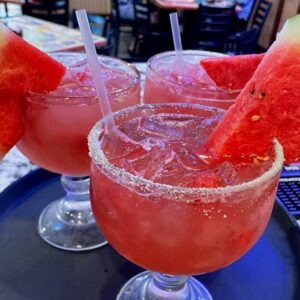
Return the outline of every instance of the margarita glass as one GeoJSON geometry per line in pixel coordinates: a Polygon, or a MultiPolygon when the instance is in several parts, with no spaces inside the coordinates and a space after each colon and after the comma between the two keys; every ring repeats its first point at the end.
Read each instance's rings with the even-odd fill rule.
{"type": "MultiPolygon", "coordinates": [[[[17,145],[21,152],[36,164],[45,169],[62,175],[61,180],[62,185],[66,192],[66,196],[49,204],[43,211],[38,221],[38,232],[43,239],[53,246],[66,250],[72,250],[76,251],[93,249],[107,243],[96,225],[90,206],[89,191],[89,162],[87,142],[87,136],[94,123],[101,118],[99,102],[93,87],[92,78],[87,69],[84,55],[70,54],[57,54],[53,57],[65,64],[68,68],[65,76],[57,90],[49,94],[27,93],[24,115],[25,133],[17,145]]],[[[113,111],[132,105],[138,104],[140,97],[140,85],[139,76],[135,68],[120,60],[99,55],[99,61],[102,65],[103,74],[109,94],[109,98],[113,111]]]]}
{"type": "Polygon", "coordinates": [[[174,300],[211,299],[210,294],[200,282],[190,276],[214,271],[224,267],[237,260],[251,248],[262,234],[266,227],[272,212],[279,176],[283,161],[282,147],[275,141],[271,159],[263,161],[233,163],[210,157],[204,146],[204,142],[219,120],[223,111],[216,108],[187,104],[159,104],[136,106],[114,113],[114,118],[119,130],[112,135],[104,132],[105,119],[97,123],[89,134],[89,145],[91,160],[91,196],[92,208],[97,222],[108,241],[118,252],[129,260],[142,267],[151,270],[137,275],[122,288],[117,299],[170,299],[174,300]]]}
{"type": "Polygon", "coordinates": [[[224,109],[228,109],[233,103],[240,91],[230,90],[217,87],[199,64],[200,60],[209,57],[221,57],[225,55],[217,53],[197,50],[185,50],[183,53],[184,66],[180,66],[177,61],[176,53],[173,51],[161,53],[150,58],[147,63],[144,97],[144,103],[161,103],[165,102],[174,103],[193,103],[217,107],[224,109]]]}

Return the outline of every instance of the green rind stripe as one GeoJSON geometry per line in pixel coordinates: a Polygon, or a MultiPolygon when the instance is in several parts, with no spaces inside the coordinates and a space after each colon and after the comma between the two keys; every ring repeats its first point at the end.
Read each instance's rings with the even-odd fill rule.
{"type": "Polygon", "coordinates": [[[300,43],[300,14],[299,14],[292,17],[287,20],[284,26],[280,32],[277,39],[279,41],[287,41],[295,43],[300,43]]]}

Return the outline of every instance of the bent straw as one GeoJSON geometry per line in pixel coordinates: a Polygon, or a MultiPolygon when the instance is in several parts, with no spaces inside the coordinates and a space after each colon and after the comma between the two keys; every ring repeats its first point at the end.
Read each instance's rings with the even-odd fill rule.
{"type": "Polygon", "coordinates": [[[177,12],[173,13],[172,13],[169,15],[171,24],[172,33],[174,46],[176,54],[178,67],[182,70],[183,64],[183,58],[182,47],[180,31],[177,12]]]}
{"type": "Polygon", "coordinates": [[[92,36],[90,28],[87,17],[86,10],[82,9],[75,11],[78,22],[80,30],[86,53],[87,57],[87,63],[92,76],[96,91],[100,104],[101,109],[103,117],[107,117],[107,121],[105,124],[105,128],[108,133],[115,131],[115,125],[114,121],[112,117],[112,113],[108,96],[102,74],[101,67],[99,64],[97,55],[94,43],[93,44],[92,36]]]}

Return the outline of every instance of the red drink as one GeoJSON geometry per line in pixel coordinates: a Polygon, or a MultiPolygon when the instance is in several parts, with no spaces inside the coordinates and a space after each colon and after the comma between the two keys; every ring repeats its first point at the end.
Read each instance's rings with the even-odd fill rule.
{"type": "MultiPolygon", "coordinates": [[[[59,56],[62,60],[66,60],[67,65],[70,64],[69,70],[58,89],[54,92],[48,95],[29,93],[26,99],[26,103],[24,119],[25,125],[25,133],[18,144],[18,148],[31,160],[38,165],[48,170],[58,173],[67,175],[78,176],[87,175],[89,172],[89,162],[86,138],[93,124],[102,117],[98,100],[95,94],[91,77],[84,62],[74,63],[74,56],[68,54],[59,56]]],[[[120,60],[101,56],[100,61],[103,65],[103,73],[109,93],[112,109],[117,110],[132,105],[138,104],[140,95],[139,77],[135,69],[120,60]]]]}
{"type": "MultiPolygon", "coordinates": [[[[39,218],[38,225],[38,231],[41,237],[52,246],[69,251],[80,251],[94,249],[107,243],[95,222],[91,209],[89,194],[89,164],[87,141],[87,135],[94,123],[101,118],[100,107],[93,85],[92,78],[82,55],[74,54],[56,54],[55,58],[64,63],[68,68],[66,73],[57,90],[49,94],[28,93],[25,104],[24,115],[25,132],[18,144],[18,148],[31,160],[38,165],[50,171],[62,174],[61,179],[62,187],[67,192],[65,196],[52,202],[44,208],[39,218]]],[[[139,103],[140,97],[140,85],[138,73],[135,68],[120,60],[103,56],[99,56],[99,61],[101,65],[106,86],[108,90],[112,109],[115,110],[139,103]]]]}
{"type": "Polygon", "coordinates": [[[118,252],[133,262],[152,271],[175,275],[189,275],[210,272],[226,266],[239,258],[254,245],[265,229],[271,214],[283,157],[280,146],[276,146],[276,156],[275,163],[271,160],[253,163],[233,163],[210,158],[202,145],[220,118],[220,110],[201,106],[167,105],[159,106],[155,108],[146,107],[128,110],[127,113],[117,114],[116,120],[122,133],[117,140],[103,139],[100,150],[97,142],[101,126],[93,130],[89,138],[89,144],[93,160],[91,172],[92,186],[92,208],[97,221],[108,241],[118,252]],[[113,151],[116,144],[117,150],[113,151]]]}
{"type": "MultiPolygon", "coordinates": [[[[239,92],[218,88],[206,73],[199,63],[201,59],[213,56],[210,52],[209,56],[206,51],[192,51],[188,50],[183,52],[184,62],[183,67],[177,65],[175,52],[167,52],[156,55],[149,59],[146,73],[146,77],[144,97],[144,103],[163,103],[167,102],[186,103],[193,103],[212,106],[220,108],[227,109],[234,101],[239,92]]],[[[220,56],[221,54],[214,53],[215,56],[220,56]]]]}

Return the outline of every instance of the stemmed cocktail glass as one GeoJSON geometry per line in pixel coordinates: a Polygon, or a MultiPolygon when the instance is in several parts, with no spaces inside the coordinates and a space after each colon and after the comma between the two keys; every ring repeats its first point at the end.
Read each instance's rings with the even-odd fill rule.
{"type": "Polygon", "coordinates": [[[270,153],[271,160],[260,162],[235,163],[215,160],[208,155],[202,147],[208,135],[220,119],[223,111],[215,108],[189,104],[159,104],[136,106],[114,113],[114,119],[119,128],[116,134],[104,133],[105,119],[96,124],[89,136],[89,147],[92,160],[91,171],[91,195],[92,207],[96,220],[109,243],[123,256],[140,266],[149,270],[137,275],[124,285],[118,296],[117,300],[132,299],[169,299],[176,300],[211,299],[210,294],[203,285],[191,276],[214,271],[227,266],[237,260],[251,248],[262,234],[266,227],[272,212],[279,176],[283,161],[282,147],[274,141],[274,151],[270,153]]]}
{"type": "MultiPolygon", "coordinates": [[[[55,58],[65,64],[68,68],[66,75],[57,90],[49,94],[27,93],[24,116],[25,131],[24,135],[17,145],[21,152],[36,164],[43,168],[56,173],[62,174],[61,181],[63,187],[66,192],[66,196],[51,203],[43,210],[38,223],[38,232],[45,241],[53,246],[66,250],[78,251],[92,249],[104,245],[106,241],[97,227],[90,207],[89,190],[89,162],[87,142],[87,135],[94,123],[101,118],[99,103],[93,85],[92,79],[85,62],[85,56],[78,54],[67,53],[54,55],[55,58]]],[[[99,56],[99,62],[101,63],[112,109],[116,110],[139,103],[140,93],[140,85],[139,76],[135,68],[120,60],[103,56],[99,56]]]]}
{"type": "Polygon", "coordinates": [[[150,104],[151,103],[192,103],[212,106],[224,109],[228,109],[234,102],[240,90],[230,90],[217,87],[200,66],[200,60],[213,57],[223,57],[223,54],[197,50],[182,50],[183,63],[179,68],[175,51],[164,52],[153,56],[148,60],[147,65],[144,96],[144,103],[150,104]]]}

